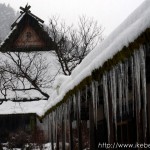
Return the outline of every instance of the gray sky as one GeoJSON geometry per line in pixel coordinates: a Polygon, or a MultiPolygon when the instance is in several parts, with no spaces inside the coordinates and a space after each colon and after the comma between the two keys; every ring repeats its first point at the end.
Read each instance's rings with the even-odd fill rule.
{"type": "Polygon", "coordinates": [[[109,35],[123,20],[141,4],[144,0],[0,0],[0,3],[4,3],[8,4],[9,3],[15,10],[19,10],[19,7],[22,6],[24,7],[27,3],[31,5],[31,9],[32,13],[33,13],[42,19],[47,23],[48,23],[48,18],[49,18],[53,15],[58,15],[62,18],[69,24],[76,23],[78,18],[78,16],[85,15],[91,17],[92,17],[100,23],[105,29],[104,33],[105,35],[109,35]]]}

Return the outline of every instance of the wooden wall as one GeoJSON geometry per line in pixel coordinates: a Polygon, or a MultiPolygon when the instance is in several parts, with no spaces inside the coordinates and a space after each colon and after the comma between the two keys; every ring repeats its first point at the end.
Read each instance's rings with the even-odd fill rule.
{"type": "Polygon", "coordinates": [[[28,46],[32,47],[41,47],[45,45],[43,41],[42,42],[42,38],[41,40],[39,36],[29,25],[27,25],[19,36],[17,40],[15,41],[14,46],[16,48],[30,47],[28,46]]]}

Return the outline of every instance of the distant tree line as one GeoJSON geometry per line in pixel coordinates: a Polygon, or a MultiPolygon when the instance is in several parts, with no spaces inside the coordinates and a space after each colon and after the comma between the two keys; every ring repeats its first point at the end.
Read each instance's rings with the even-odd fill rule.
{"type": "Polygon", "coordinates": [[[4,40],[4,39],[8,34],[10,31],[10,27],[11,25],[14,21],[18,15],[18,12],[14,12],[16,11],[11,7],[9,6],[11,5],[1,4],[0,2],[0,42],[4,40]]]}

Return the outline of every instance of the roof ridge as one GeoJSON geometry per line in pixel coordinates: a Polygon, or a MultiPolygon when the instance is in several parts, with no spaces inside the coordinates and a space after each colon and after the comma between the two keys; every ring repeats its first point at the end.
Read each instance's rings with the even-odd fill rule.
{"type": "Polygon", "coordinates": [[[11,26],[11,30],[14,28],[24,15],[27,14],[36,19],[38,22],[43,23],[44,23],[44,21],[32,13],[31,13],[30,9],[31,7],[32,6],[28,5],[28,2],[24,8],[22,7],[20,7],[21,11],[20,10],[20,15],[11,26]]]}

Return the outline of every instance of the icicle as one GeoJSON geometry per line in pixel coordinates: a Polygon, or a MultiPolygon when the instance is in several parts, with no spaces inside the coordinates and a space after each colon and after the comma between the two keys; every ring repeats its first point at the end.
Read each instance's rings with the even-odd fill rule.
{"type": "Polygon", "coordinates": [[[124,63],[120,64],[122,65],[121,73],[122,87],[122,107],[123,111],[122,109],[122,115],[124,111],[125,113],[125,102],[126,104],[125,99],[125,64],[124,63]]]}
{"type": "Polygon", "coordinates": [[[61,115],[62,113],[62,117],[61,120],[62,118],[61,122],[62,130],[61,129],[62,137],[62,146],[64,144],[66,140],[65,139],[65,108],[63,103],[62,106],[62,110],[61,115]]]}
{"type": "Polygon", "coordinates": [[[138,115],[139,115],[141,108],[141,100],[140,85],[140,64],[139,51],[138,51],[134,53],[134,57],[135,69],[135,79],[136,93],[135,92],[136,96],[136,99],[137,97],[136,102],[136,107],[138,108],[136,108],[138,112],[137,116],[138,115]]]}
{"type": "Polygon", "coordinates": [[[132,86],[132,107],[133,117],[134,115],[135,107],[134,109],[135,101],[135,75],[134,66],[134,62],[133,57],[130,58],[131,62],[131,72],[132,86]]]}
{"type": "Polygon", "coordinates": [[[121,120],[122,118],[122,99],[123,93],[122,95],[123,91],[122,93],[123,90],[122,85],[122,64],[123,63],[119,64],[119,66],[117,70],[118,70],[118,74],[117,72],[118,76],[118,86],[119,100],[119,108],[121,120]]]}
{"type": "Polygon", "coordinates": [[[108,95],[108,89],[107,76],[105,73],[103,76],[103,91],[104,105],[104,111],[106,119],[107,124],[108,136],[108,143],[110,143],[110,131],[109,116],[109,110],[108,95]]]}
{"type": "Polygon", "coordinates": [[[55,112],[52,112],[52,123],[53,135],[53,140],[55,143],[55,112]]]}
{"type": "Polygon", "coordinates": [[[54,112],[54,143],[56,143],[57,139],[57,108],[54,112]]]}
{"type": "Polygon", "coordinates": [[[128,80],[128,61],[125,62],[125,67],[124,80],[125,80],[124,83],[124,87],[125,95],[124,93],[125,98],[124,96],[125,100],[125,103],[126,109],[125,109],[129,115],[129,105],[128,100],[129,102],[128,95],[128,91],[129,93],[128,87],[129,89],[128,83],[129,85],[128,80]]]}
{"type": "MultiPolygon", "coordinates": [[[[88,86],[86,84],[85,95],[85,106],[88,107],[88,86]]],[[[88,122],[87,125],[88,127],[88,122]]]]}
{"type": "Polygon", "coordinates": [[[138,142],[140,137],[139,133],[139,130],[140,126],[139,128],[140,118],[141,103],[141,99],[140,86],[140,64],[139,51],[135,51],[137,52],[134,52],[134,59],[135,73],[135,93],[136,101],[135,99],[136,113],[136,117],[137,131],[137,140],[138,142]]]}
{"type": "Polygon", "coordinates": [[[61,134],[61,142],[60,140],[62,146],[63,141],[62,138],[62,127],[63,113],[63,108],[62,104],[59,108],[59,121],[60,129],[60,133],[58,134],[61,134]]]}
{"type": "Polygon", "coordinates": [[[53,150],[54,142],[54,137],[52,129],[53,129],[53,118],[52,113],[49,115],[50,119],[50,124],[51,136],[51,146],[53,150]]]}
{"type": "Polygon", "coordinates": [[[96,102],[95,97],[95,85],[93,80],[92,85],[92,90],[91,88],[92,92],[92,98],[93,108],[94,120],[94,124],[95,122],[95,100],[96,102]]]}
{"type": "Polygon", "coordinates": [[[93,107],[94,121],[95,125],[96,123],[96,129],[97,127],[97,110],[99,98],[98,89],[98,82],[97,81],[93,81],[92,84],[92,97],[93,107]]]}
{"type": "Polygon", "coordinates": [[[60,124],[61,116],[60,118],[61,114],[60,116],[61,107],[58,107],[58,124],[60,124]]]}
{"type": "Polygon", "coordinates": [[[81,118],[81,94],[79,90],[78,93],[78,108],[79,114],[79,118],[81,118]]]}
{"type": "MultiPolygon", "coordinates": [[[[71,120],[70,122],[71,117],[70,119],[71,112],[72,100],[72,99],[71,97],[68,102],[68,108],[67,115],[69,126],[70,126],[70,125],[71,120]]],[[[71,131],[70,132],[70,127],[69,128],[69,141],[71,141],[70,133],[71,131]]]]}
{"type": "Polygon", "coordinates": [[[67,135],[67,118],[68,120],[67,115],[67,104],[65,102],[64,107],[64,129],[65,139],[65,143],[67,143],[67,137],[66,139],[67,135]]]}
{"type": "Polygon", "coordinates": [[[140,53],[141,67],[141,77],[142,91],[143,100],[144,110],[144,135],[146,139],[147,127],[147,104],[146,89],[146,74],[145,67],[146,69],[145,64],[145,56],[143,47],[140,48],[140,53]]]}
{"type": "Polygon", "coordinates": [[[110,70],[110,92],[112,101],[113,115],[115,127],[116,138],[117,140],[117,114],[116,116],[117,110],[117,92],[116,77],[116,68],[113,68],[111,72],[110,70]]]}
{"type": "Polygon", "coordinates": [[[55,142],[57,142],[57,108],[55,111],[55,142]]]}
{"type": "Polygon", "coordinates": [[[51,125],[50,118],[50,114],[48,114],[48,119],[49,123],[48,121],[49,125],[49,134],[48,132],[49,136],[49,142],[51,142],[51,125]]]}
{"type": "Polygon", "coordinates": [[[98,86],[98,82],[95,82],[95,84],[96,92],[95,90],[96,94],[95,92],[96,97],[95,108],[96,109],[95,116],[96,128],[97,130],[97,116],[98,112],[97,114],[99,100],[99,95],[98,86]]]}
{"type": "Polygon", "coordinates": [[[55,109],[54,116],[54,120],[55,132],[55,143],[57,139],[57,133],[56,135],[57,131],[56,133],[57,127],[57,114],[55,109]]]}
{"type": "Polygon", "coordinates": [[[72,98],[70,98],[68,99],[67,108],[67,118],[69,118],[69,114],[71,113],[71,108],[72,98]]]}
{"type": "Polygon", "coordinates": [[[66,140],[65,127],[65,108],[63,103],[62,108],[62,113],[61,111],[62,115],[61,126],[62,127],[61,131],[62,135],[62,147],[66,146],[65,145],[66,140]]]}
{"type": "Polygon", "coordinates": [[[75,93],[73,96],[73,107],[74,117],[75,119],[76,113],[76,107],[77,103],[75,102],[77,102],[75,93]]]}
{"type": "Polygon", "coordinates": [[[56,117],[56,143],[59,139],[58,135],[59,133],[59,111],[60,107],[57,108],[56,117]]]}
{"type": "Polygon", "coordinates": [[[47,114],[46,118],[47,116],[47,124],[46,122],[47,128],[47,132],[48,142],[50,140],[49,135],[49,116],[47,114]]]}
{"type": "Polygon", "coordinates": [[[87,105],[88,97],[88,86],[86,84],[86,90],[85,88],[86,96],[86,108],[88,104],[87,105]]]}

